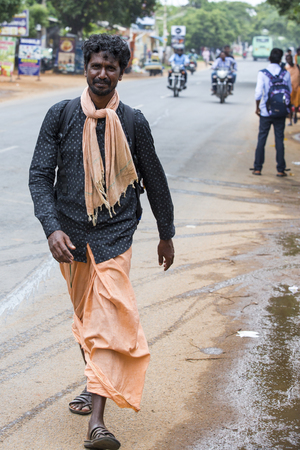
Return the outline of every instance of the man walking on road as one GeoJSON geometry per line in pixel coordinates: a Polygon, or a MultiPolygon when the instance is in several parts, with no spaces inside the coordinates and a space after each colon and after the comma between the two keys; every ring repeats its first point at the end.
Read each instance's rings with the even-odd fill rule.
{"type": "Polygon", "coordinates": [[[270,63],[266,69],[258,73],[257,83],[255,92],[256,108],[256,114],[260,117],[258,141],[255,153],[254,169],[252,169],[254,175],[261,175],[261,171],[263,166],[265,153],[265,144],[272,124],[274,128],[276,153],[277,171],[277,176],[282,177],[287,176],[286,171],[286,165],[284,157],[284,132],[286,119],[288,112],[288,107],[290,102],[291,84],[290,74],[286,70],[282,70],[280,65],[283,54],[282,50],[278,48],[273,48],[269,57],[270,63]],[[272,95],[268,95],[271,93],[272,88],[272,95]],[[278,108],[281,108],[280,112],[278,108]]]}
{"type": "Polygon", "coordinates": [[[132,239],[138,223],[137,212],[139,201],[136,190],[138,178],[142,178],[159,231],[158,259],[165,271],[172,265],[174,257],[172,238],[174,234],[173,207],[165,175],[155,151],[153,140],[148,123],[140,111],[130,109],[120,101],[116,87],[122,76],[130,58],[130,52],[126,43],[119,36],[93,35],[84,43],[83,48],[87,86],[77,103],[70,120],[61,137],[61,116],[69,101],[63,101],[55,105],[48,111],[41,128],[30,169],[30,188],[35,208],[35,214],[42,223],[53,256],[60,264],[61,271],[67,283],[74,310],[73,332],[84,356],[87,388],[68,406],[73,413],[85,415],[91,413],[85,447],[112,450],[120,448],[120,443],[104,424],[104,410],[107,397],[114,400],[118,406],[139,410],[146,370],[149,362],[149,350],[140,322],[135,297],[129,278],[132,239]],[[61,158],[55,188],[54,183],[59,152],[61,158]],[[128,114],[132,110],[132,118],[128,114]]]}

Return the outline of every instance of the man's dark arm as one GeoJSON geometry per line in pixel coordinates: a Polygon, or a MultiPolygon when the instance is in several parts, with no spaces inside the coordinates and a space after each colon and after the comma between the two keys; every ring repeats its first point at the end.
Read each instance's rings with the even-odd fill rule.
{"type": "Polygon", "coordinates": [[[55,206],[54,193],[55,170],[57,165],[57,151],[58,153],[57,131],[59,116],[55,118],[55,106],[48,111],[48,112],[43,122],[34,152],[29,172],[29,187],[34,205],[35,216],[40,220],[47,238],[55,231],[61,229],[55,206]]]}
{"type": "Polygon", "coordinates": [[[135,120],[136,146],[136,152],[138,161],[138,165],[142,176],[151,208],[157,223],[160,240],[158,247],[158,252],[159,264],[164,266],[165,271],[172,265],[174,258],[174,250],[172,238],[175,234],[173,205],[166,177],[164,171],[155,151],[154,142],[149,125],[142,113],[136,111],[135,120]]]}
{"type": "Polygon", "coordinates": [[[43,122],[39,135],[30,168],[29,175],[29,186],[34,205],[35,215],[40,220],[47,238],[50,250],[54,258],[59,262],[72,263],[73,257],[69,249],[76,249],[67,235],[62,230],[57,215],[54,196],[54,191],[55,171],[57,164],[58,143],[57,138],[57,134],[59,123],[59,119],[63,102],[56,105],[49,110],[43,122]]]}
{"type": "Polygon", "coordinates": [[[260,110],[259,106],[260,104],[260,100],[256,100],[255,103],[256,101],[256,109],[255,113],[259,116],[260,116],[260,110]]]}

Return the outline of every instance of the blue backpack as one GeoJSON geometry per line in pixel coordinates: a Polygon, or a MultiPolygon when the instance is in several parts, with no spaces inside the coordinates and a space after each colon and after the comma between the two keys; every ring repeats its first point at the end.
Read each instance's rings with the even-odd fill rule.
{"type": "Polygon", "coordinates": [[[279,74],[275,76],[270,73],[267,69],[261,71],[268,77],[270,81],[270,85],[268,93],[268,99],[266,105],[269,115],[276,118],[282,117],[286,117],[290,111],[289,107],[290,103],[290,93],[289,88],[284,78],[287,70],[281,69],[279,74]]]}

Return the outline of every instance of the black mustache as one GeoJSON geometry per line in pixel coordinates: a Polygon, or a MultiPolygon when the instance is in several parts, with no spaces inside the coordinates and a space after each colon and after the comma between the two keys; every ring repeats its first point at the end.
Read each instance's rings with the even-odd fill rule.
{"type": "Polygon", "coordinates": [[[96,83],[102,84],[106,84],[104,85],[110,86],[111,84],[111,82],[109,80],[105,81],[104,80],[94,79],[93,82],[93,84],[98,84],[96,83]]]}

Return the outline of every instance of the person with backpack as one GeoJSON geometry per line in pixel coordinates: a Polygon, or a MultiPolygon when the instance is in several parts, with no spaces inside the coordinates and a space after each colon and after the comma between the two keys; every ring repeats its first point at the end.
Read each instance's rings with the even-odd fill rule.
{"type": "Polygon", "coordinates": [[[262,70],[258,73],[257,83],[255,93],[256,109],[255,113],[260,117],[258,141],[255,153],[254,169],[252,169],[254,175],[261,175],[265,153],[265,145],[271,126],[271,124],[274,128],[276,153],[277,171],[277,177],[286,177],[286,165],[284,157],[284,133],[286,118],[290,111],[290,96],[292,88],[290,75],[286,70],[282,69],[280,65],[283,54],[282,50],[278,48],[272,48],[269,59],[270,63],[266,69],[262,70]]]}
{"type": "Polygon", "coordinates": [[[146,370],[150,357],[147,343],[139,318],[135,296],[129,278],[133,236],[140,217],[138,189],[142,179],[157,223],[160,239],[158,246],[158,262],[166,270],[173,264],[174,254],[172,239],[175,233],[172,202],[165,174],[156,153],[149,124],[142,113],[129,107],[121,102],[116,88],[130,59],[130,51],[125,41],[117,35],[91,35],[83,45],[84,62],[87,86],[79,99],[61,102],[52,106],[46,115],[39,134],[30,169],[29,185],[35,209],[35,214],[42,224],[53,257],[59,262],[62,274],[66,280],[74,311],[73,333],[83,355],[87,385],[83,392],[68,405],[72,413],[83,415],[91,414],[84,446],[90,449],[118,450],[120,443],[106,427],[104,421],[104,411],[107,398],[111,399],[120,407],[139,411],[146,370]],[[57,183],[54,177],[58,166],[57,183]]]}

